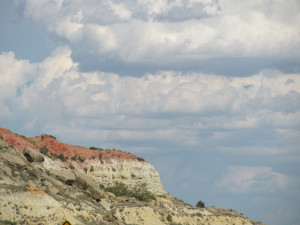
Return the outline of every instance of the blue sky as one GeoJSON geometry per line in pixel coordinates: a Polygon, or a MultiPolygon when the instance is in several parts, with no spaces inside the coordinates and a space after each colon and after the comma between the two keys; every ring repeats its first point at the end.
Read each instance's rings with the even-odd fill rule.
{"type": "Polygon", "coordinates": [[[15,1],[1,0],[0,8],[0,125],[20,134],[35,136],[44,133],[55,135],[60,141],[80,145],[122,149],[146,158],[159,171],[163,185],[168,192],[192,204],[202,199],[208,206],[237,209],[250,218],[274,225],[286,224],[299,225],[300,217],[300,148],[300,3],[296,0],[247,0],[243,1],[225,0],[162,0],[152,1],[128,0],[124,1],[110,0],[99,1],[93,0],[54,0],[50,1],[20,0],[15,1]]]}

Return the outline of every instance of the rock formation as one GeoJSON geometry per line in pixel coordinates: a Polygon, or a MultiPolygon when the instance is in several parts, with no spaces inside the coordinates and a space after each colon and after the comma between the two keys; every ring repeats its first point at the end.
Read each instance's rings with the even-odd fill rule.
{"type": "Polygon", "coordinates": [[[227,209],[219,209],[214,207],[196,208],[170,195],[163,189],[157,172],[148,162],[132,154],[116,150],[106,150],[95,148],[90,149],[61,143],[51,136],[45,135],[31,138],[18,135],[0,127],[0,187],[0,224],[62,224],[66,219],[73,224],[82,224],[86,225],[93,224],[146,224],[150,225],[169,224],[237,224],[262,224],[246,218],[235,210],[227,209]]]}

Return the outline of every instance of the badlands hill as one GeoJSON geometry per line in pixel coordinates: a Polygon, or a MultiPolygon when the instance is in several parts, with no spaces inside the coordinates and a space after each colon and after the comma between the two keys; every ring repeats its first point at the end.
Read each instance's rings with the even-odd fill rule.
{"type": "Polygon", "coordinates": [[[263,224],[244,217],[241,213],[231,209],[222,209],[214,207],[198,208],[185,203],[167,193],[163,188],[157,171],[145,160],[134,155],[117,150],[106,150],[94,147],[87,148],[61,143],[54,137],[50,135],[43,135],[35,137],[27,137],[18,135],[4,128],[0,128],[0,224],[28,224],[32,225],[61,224],[67,220],[73,225],[79,224],[86,225],[115,224],[119,225],[134,224],[160,225],[167,224],[179,225],[208,224],[212,225],[229,224],[233,225],[244,224],[263,224]]]}

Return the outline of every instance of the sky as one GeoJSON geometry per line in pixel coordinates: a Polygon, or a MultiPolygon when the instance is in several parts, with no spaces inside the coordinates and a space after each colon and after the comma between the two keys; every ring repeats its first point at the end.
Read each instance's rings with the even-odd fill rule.
{"type": "Polygon", "coordinates": [[[14,132],[28,136],[35,136],[46,133],[56,136],[61,142],[89,147],[93,146],[128,151],[144,158],[152,164],[159,173],[164,187],[168,192],[193,205],[200,199],[207,205],[238,210],[248,217],[272,225],[299,225],[300,217],[300,29],[300,2],[296,0],[125,0],[47,0],[0,0],[0,125],[14,132]]]}

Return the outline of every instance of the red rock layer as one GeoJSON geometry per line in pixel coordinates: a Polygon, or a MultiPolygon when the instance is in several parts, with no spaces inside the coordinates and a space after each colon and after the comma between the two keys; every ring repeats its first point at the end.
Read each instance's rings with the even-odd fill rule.
{"type": "Polygon", "coordinates": [[[38,150],[42,147],[45,146],[48,148],[50,152],[58,155],[61,154],[68,157],[79,156],[85,159],[90,159],[92,158],[99,159],[99,154],[101,154],[102,160],[115,159],[123,161],[124,160],[136,160],[139,158],[132,154],[123,152],[118,150],[91,150],[87,148],[65,144],[56,140],[56,139],[50,136],[45,134],[40,136],[29,138],[25,138],[14,133],[4,128],[0,128],[0,135],[5,141],[18,148],[22,151],[25,147],[29,147],[38,150]]]}

